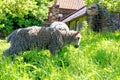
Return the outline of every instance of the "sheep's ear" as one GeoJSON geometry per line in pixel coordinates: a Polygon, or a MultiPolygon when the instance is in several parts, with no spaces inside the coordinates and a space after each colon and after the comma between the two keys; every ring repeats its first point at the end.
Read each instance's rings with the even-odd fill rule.
{"type": "Polygon", "coordinates": [[[79,32],[77,32],[76,31],[75,36],[77,36],[79,32]]]}

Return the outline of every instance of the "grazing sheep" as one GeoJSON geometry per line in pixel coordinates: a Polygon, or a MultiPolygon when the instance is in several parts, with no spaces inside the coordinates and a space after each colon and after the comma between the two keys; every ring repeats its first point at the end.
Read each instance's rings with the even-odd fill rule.
{"type": "Polygon", "coordinates": [[[8,36],[7,41],[8,42],[12,43],[11,44],[10,48],[4,51],[4,54],[5,56],[10,55],[18,54],[19,52],[23,52],[27,50],[30,50],[32,48],[38,49],[38,50],[46,48],[47,49],[49,49],[52,55],[55,55],[57,50],[62,48],[64,45],[74,43],[74,46],[77,48],[79,46],[81,35],[80,36],[79,32],[75,31],[60,31],[53,28],[45,27],[40,27],[35,26],[31,27],[18,29],[13,32],[8,36]]]}
{"type": "Polygon", "coordinates": [[[66,31],[70,31],[69,30],[68,26],[64,23],[62,22],[57,21],[53,22],[50,26],[52,28],[59,29],[57,30],[64,31],[62,30],[66,31]]]}
{"type": "Polygon", "coordinates": [[[106,30],[113,31],[117,30],[118,28],[118,16],[110,13],[106,10],[108,9],[103,9],[102,6],[101,8],[99,4],[92,4],[87,7],[87,11],[86,11],[88,15],[88,22],[90,26],[93,30],[94,31],[98,32],[106,30]]]}

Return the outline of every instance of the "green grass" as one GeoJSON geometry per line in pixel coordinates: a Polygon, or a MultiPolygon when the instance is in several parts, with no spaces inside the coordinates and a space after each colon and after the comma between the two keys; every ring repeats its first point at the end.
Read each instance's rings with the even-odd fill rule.
{"type": "Polygon", "coordinates": [[[42,51],[34,50],[29,51],[22,53],[18,53],[20,54],[16,56],[14,61],[12,61],[10,57],[4,58],[2,57],[3,51],[9,47],[9,44],[4,40],[0,40],[0,80],[120,80],[120,32],[118,31],[112,33],[108,32],[96,33],[88,31],[88,32],[83,31],[82,33],[81,31],[82,37],[81,43],[78,49],[74,48],[72,45],[64,47],[62,51],[57,53],[56,57],[51,56],[48,50],[40,50],[42,51]]]}

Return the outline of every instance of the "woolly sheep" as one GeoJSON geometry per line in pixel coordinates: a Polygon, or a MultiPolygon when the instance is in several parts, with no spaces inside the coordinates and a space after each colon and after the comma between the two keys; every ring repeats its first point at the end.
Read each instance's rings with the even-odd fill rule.
{"type": "Polygon", "coordinates": [[[54,22],[50,25],[50,28],[54,28],[59,30],[61,31],[65,30],[63,31],[69,31],[69,29],[67,25],[63,22],[56,21],[54,22]]]}
{"type": "Polygon", "coordinates": [[[7,42],[10,42],[11,44],[10,48],[9,48],[4,51],[4,55],[6,56],[9,55],[14,56],[14,54],[18,54],[19,52],[23,52],[27,50],[30,50],[32,48],[38,49],[38,50],[46,48],[47,49],[49,49],[51,54],[54,55],[55,55],[57,50],[59,49],[63,49],[62,48],[64,45],[73,43],[76,48],[78,47],[80,42],[81,36],[79,32],[75,31],[60,31],[53,28],[45,27],[41,27],[33,26],[31,27],[18,29],[11,33],[7,38],[7,42]]]}

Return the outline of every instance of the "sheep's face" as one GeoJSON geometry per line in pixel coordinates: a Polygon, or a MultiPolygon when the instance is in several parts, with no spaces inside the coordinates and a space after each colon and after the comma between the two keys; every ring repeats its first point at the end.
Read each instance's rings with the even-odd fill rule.
{"type": "Polygon", "coordinates": [[[98,6],[95,4],[91,4],[91,5],[87,7],[87,11],[86,11],[88,15],[97,15],[98,13],[98,6]]]}
{"type": "Polygon", "coordinates": [[[81,37],[80,33],[78,32],[76,32],[74,38],[74,40],[73,40],[75,48],[78,48],[80,43],[81,37]]]}

